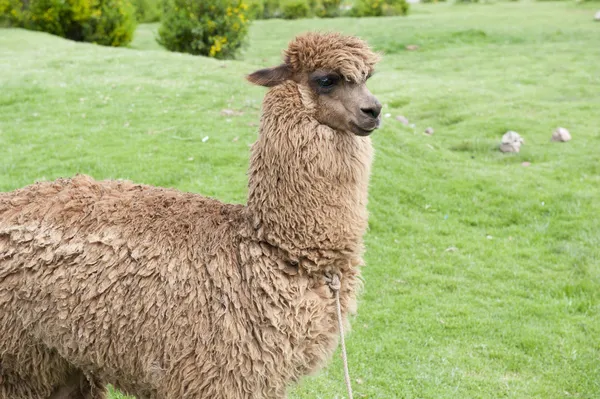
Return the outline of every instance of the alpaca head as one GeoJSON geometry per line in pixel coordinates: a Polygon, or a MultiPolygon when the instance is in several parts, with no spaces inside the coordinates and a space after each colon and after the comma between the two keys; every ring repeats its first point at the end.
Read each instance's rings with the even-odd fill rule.
{"type": "Polygon", "coordinates": [[[259,70],[249,75],[248,80],[254,84],[271,87],[290,80],[298,84],[304,99],[310,103],[308,107],[314,111],[313,117],[321,124],[326,125],[337,131],[349,132],[361,136],[366,136],[379,126],[381,105],[366,87],[366,82],[373,72],[374,68],[380,57],[370,49],[366,42],[357,38],[333,33],[327,34],[309,33],[295,38],[284,53],[284,63],[276,67],[259,70]]]}

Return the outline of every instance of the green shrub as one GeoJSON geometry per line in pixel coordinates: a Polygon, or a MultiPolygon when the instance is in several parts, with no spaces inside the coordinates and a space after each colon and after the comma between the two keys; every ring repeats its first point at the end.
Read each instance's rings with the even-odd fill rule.
{"type": "Polygon", "coordinates": [[[274,18],[278,18],[282,17],[281,5],[280,0],[263,0],[263,18],[265,19],[274,18]]]}
{"type": "Polygon", "coordinates": [[[142,23],[147,23],[156,22],[160,20],[161,10],[161,0],[133,0],[133,4],[136,10],[135,14],[137,22],[142,23]]]}
{"type": "Polygon", "coordinates": [[[288,19],[295,19],[306,18],[309,14],[311,10],[306,0],[285,0],[282,6],[282,10],[283,18],[288,19]]]}
{"type": "Polygon", "coordinates": [[[407,15],[408,13],[409,5],[406,0],[386,0],[383,5],[382,10],[384,16],[388,16],[407,15]]]}
{"type": "Polygon", "coordinates": [[[114,46],[124,46],[132,40],[135,27],[134,9],[129,0],[0,0],[0,13],[11,25],[33,30],[42,31],[77,41],[91,42],[103,45],[114,46]]]}
{"type": "Polygon", "coordinates": [[[316,3],[313,7],[315,15],[321,18],[331,18],[340,16],[340,10],[341,0],[322,0],[316,3]]]}
{"type": "Polygon", "coordinates": [[[408,13],[409,5],[405,0],[357,0],[350,13],[351,16],[359,17],[378,16],[384,16],[405,15],[408,13]]]}
{"type": "Polygon", "coordinates": [[[248,13],[248,6],[244,0],[165,0],[163,14],[158,32],[159,36],[158,41],[168,50],[218,58],[231,58],[241,46],[247,33],[249,24],[248,13]]]}
{"type": "Polygon", "coordinates": [[[135,9],[129,0],[103,0],[100,8],[101,12],[100,15],[89,19],[84,26],[84,41],[105,45],[116,46],[123,46],[131,42],[136,27],[135,14],[135,9]]]}
{"type": "Polygon", "coordinates": [[[249,0],[248,3],[248,17],[251,19],[263,19],[264,9],[264,5],[262,0],[249,0]]]}
{"type": "Polygon", "coordinates": [[[8,25],[19,26],[22,19],[22,5],[21,1],[13,0],[0,0],[0,22],[4,25],[8,25]]]}

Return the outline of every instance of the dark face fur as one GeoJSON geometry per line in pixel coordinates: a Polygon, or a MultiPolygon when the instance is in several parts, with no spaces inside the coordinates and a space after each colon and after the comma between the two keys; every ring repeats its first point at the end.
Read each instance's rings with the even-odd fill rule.
{"type": "Polygon", "coordinates": [[[367,78],[360,82],[352,82],[348,81],[338,74],[330,71],[318,70],[311,73],[293,74],[285,63],[277,67],[259,70],[248,76],[248,80],[253,83],[264,86],[271,87],[290,79],[301,85],[309,88],[316,106],[315,119],[320,123],[338,131],[345,131],[361,136],[367,136],[374,130],[379,127],[380,121],[381,104],[371,93],[366,86],[367,78]]]}

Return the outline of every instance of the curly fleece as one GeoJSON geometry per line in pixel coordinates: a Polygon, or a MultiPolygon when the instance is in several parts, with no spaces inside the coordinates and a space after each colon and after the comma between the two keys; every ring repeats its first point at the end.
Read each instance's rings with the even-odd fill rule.
{"type": "Polygon", "coordinates": [[[335,33],[326,34],[308,33],[294,39],[289,45],[284,54],[285,63],[290,66],[293,72],[310,72],[318,70],[336,71],[349,81],[360,82],[373,72],[375,66],[380,60],[380,56],[371,50],[366,42],[358,38],[350,36],[345,36],[335,33]]]}
{"type": "MultiPolygon", "coordinates": [[[[0,399],[75,398],[103,398],[107,382],[140,398],[207,398],[214,399],[285,398],[287,385],[323,366],[336,347],[338,334],[334,296],[327,285],[326,274],[340,274],[343,318],[355,310],[363,245],[362,238],[367,226],[367,189],[372,153],[370,139],[336,131],[316,121],[296,82],[288,81],[269,90],[264,99],[259,138],[253,146],[249,172],[249,194],[247,206],[226,204],[194,194],[120,181],[96,181],[82,174],[73,178],[39,183],[0,196],[0,399]]],[[[342,36],[308,34],[292,42],[286,56],[301,70],[334,66],[352,80],[369,72],[377,57],[359,40],[342,36]],[[324,49],[333,49],[334,65],[324,49]],[[320,64],[309,55],[319,54],[320,64]]]]}

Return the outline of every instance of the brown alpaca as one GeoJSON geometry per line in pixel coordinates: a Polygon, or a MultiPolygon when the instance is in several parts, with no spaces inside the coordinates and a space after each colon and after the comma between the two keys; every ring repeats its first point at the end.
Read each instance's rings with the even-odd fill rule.
{"type": "Polygon", "coordinates": [[[334,295],[327,283],[333,274],[341,277],[340,296],[344,320],[354,309],[363,247],[362,238],[367,226],[367,189],[373,148],[367,135],[378,126],[381,106],[364,86],[378,59],[363,40],[334,34],[306,34],[291,41],[282,66],[255,72],[247,78],[254,83],[272,87],[265,96],[259,137],[251,151],[248,206],[226,204],[194,194],[118,181],[97,181],[85,176],[39,183],[0,196],[0,399],[103,398],[107,382],[140,398],[208,398],[212,399],[285,398],[287,385],[323,366],[337,346],[338,333],[334,295]]]}

